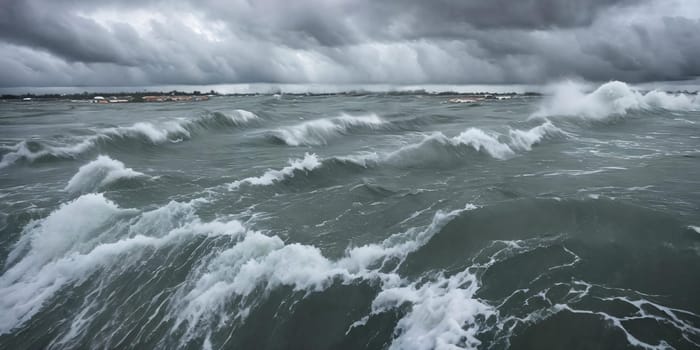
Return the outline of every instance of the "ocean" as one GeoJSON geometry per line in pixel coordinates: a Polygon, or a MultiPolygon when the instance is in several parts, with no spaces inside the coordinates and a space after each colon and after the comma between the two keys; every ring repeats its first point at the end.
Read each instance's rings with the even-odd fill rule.
{"type": "Polygon", "coordinates": [[[415,93],[223,96],[196,103],[141,103],[102,105],[62,101],[2,102],[0,111],[0,349],[457,349],[692,349],[700,344],[700,96],[638,90],[622,82],[609,82],[587,92],[573,84],[560,86],[549,95],[449,104],[449,96],[415,93]]]}

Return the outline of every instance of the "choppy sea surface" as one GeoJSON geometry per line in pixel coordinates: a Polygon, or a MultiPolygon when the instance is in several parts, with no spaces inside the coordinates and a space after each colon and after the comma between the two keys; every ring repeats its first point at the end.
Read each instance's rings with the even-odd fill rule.
{"type": "Polygon", "coordinates": [[[0,102],[0,349],[453,349],[624,349],[700,348],[700,98],[695,95],[642,92],[620,82],[610,82],[589,93],[566,85],[548,96],[464,104],[446,103],[448,97],[431,95],[289,96],[219,97],[200,103],[98,105],[66,102],[0,102]]]}

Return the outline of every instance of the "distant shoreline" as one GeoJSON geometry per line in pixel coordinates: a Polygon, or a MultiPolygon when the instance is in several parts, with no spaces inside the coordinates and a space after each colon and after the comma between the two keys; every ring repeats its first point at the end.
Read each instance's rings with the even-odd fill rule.
{"type": "Polygon", "coordinates": [[[305,96],[370,96],[374,95],[385,96],[441,96],[472,99],[485,99],[492,98],[501,99],[519,96],[530,97],[543,95],[538,92],[526,92],[522,93],[510,92],[457,92],[453,91],[437,92],[428,92],[421,90],[415,91],[389,91],[383,92],[361,91],[352,91],[332,93],[238,93],[222,94],[215,91],[204,93],[195,90],[193,93],[181,91],[161,92],[125,92],[97,93],[61,94],[35,94],[31,93],[19,94],[8,94],[0,95],[0,101],[68,101],[102,103],[139,103],[204,101],[212,97],[225,96],[288,96],[300,97],[305,96]]]}

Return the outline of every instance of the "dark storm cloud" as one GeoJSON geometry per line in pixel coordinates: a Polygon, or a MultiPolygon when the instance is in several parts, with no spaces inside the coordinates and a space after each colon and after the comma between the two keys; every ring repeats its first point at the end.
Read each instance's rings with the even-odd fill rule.
{"type": "Polygon", "coordinates": [[[0,85],[103,85],[192,84],[255,82],[318,83],[537,83],[569,77],[599,80],[618,79],[632,81],[684,79],[700,75],[700,8],[695,0],[491,0],[438,0],[432,1],[410,0],[296,0],[231,0],[172,1],[156,0],[97,1],[77,0],[0,0],[0,85]]]}
{"type": "Polygon", "coordinates": [[[133,64],[137,63],[128,60],[126,48],[122,43],[133,40],[135,36],[132,28],[127,25],[115,26],[111,32],[91,20],[43,4],[30,1],[7,1],[2,3],[2,10],[0,16],[0,39],[11,43],[44,49],[70,61],[89,62],[105,62],[121,64],[133,64]]]}

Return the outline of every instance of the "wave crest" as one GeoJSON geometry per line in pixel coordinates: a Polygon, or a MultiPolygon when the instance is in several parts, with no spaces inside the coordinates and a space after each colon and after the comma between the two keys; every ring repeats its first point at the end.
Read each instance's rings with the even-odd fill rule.
{"type": "Polygon", "coordinates": [[[380,157],[384,161],[389,163],[410,164],[414,162],[422,162],[426,160],[433,159],[437,156],[452,155],[459,157],[465,151],[463,148],[486,154],[493,158],[501,160],[510,158],[515,155],[518,150],[530,151],[534,145],[538,144],[549,138],[567,136],[568,134],[547,120],[544,124],[526,130],[512,129],[505,135],[476,128],[470,128],[453,137],[449,137],[440,132],[434,133],[424,137],[420,142],[408,145],[380,157]]]}
{"type": "Polygon", "coordinates": [[[192,132],[202,129],[207,130],[223,127],[242,127],[257,123],[262,120],[259,116],[249,111],[241,109],[237,109],[230,111],[224,111],[208,112],[199,118],[189,119],[181,119],[179,120],[185,128],[192,132]]]}
{"type": "Polygon", "coordinates": [[[315,145],[322,145],[327,144],[330,139],[358,130],[377,130],[389,124],[386,121],[374,114],[355,116],[345,114],[340,116],[331,118],[324,118],[307,121],[299,124],[274,130],[269,134],[273,139],[290,146],[315,145]]]}
{"type": "Polygon", "coordinates": [[[645,92],[639,90],[623,82],[617,81],[611,81],[600,86],[592,92],[586,93],[586,85],[569,82],[555,85],[553,95],[545,99],[533,117],[564,116],[573,116],[587,119],[598,120],[607,118],[616,115],[626,115],[628,111],[635,110],[663,109],[677,111],[700,110],[700,101],[697,96],[693,96],[686,94],[673,94],[656,90],[645,92]]]}
{"type": "MultiPolygon", "coordinates": [[[[433,162],[448,157],[461,158],[465,153],[482,152],[493,158],[501,160],[507,159],[515,155],[518,150],[529,151],[535,145],[549,138],[569,135],[548,121],[540,125],[526,130],[510,129],[508,134],[504,135],[493,132],[487,132],[477,128],[469,128],[455,137],[448,137],[438,132],[426,136],[420,142],[404,146],[388,153],[368,152],[352,155],[331,157],[322,159],[315,154],[306,153],[302,159],[288,159],[289,165],[280,169],[268,169],[262,176],[244,178],[233,182],[228,185],[228,190],[236,190],[245,184],[253,186],[268,186],[292,178],[301,173],[308,174],[321,168],[330,172],[342,168],[344,173],[359,168],[368,168],[386,164],[392,166],[411,166],[415,164],[423,165],[427,162],[433,162]]],[[[325,174],[326,177],[334,174],[325,174]]]]}
{"type": "Polygon", "coordinates": [[[100,268],[120,263],[128,264],[130,259],[119,259],[127,254],[144,249],[158,249],[177,243],[194,236],[234,236],[246,231],[238,220],[202,222],[196,214],[194,208],[201,200],[182,203],[173,201],[158,209],[142,213],[134,209],[123,209],[100,194],[87,194],[60,206],[46,218],[32,222],[26,226],[19,241],[14,246],[7,259],[6,268],[0,278],[0,294],[4,296],[0,302],[0,334],[4,334],[28,321],[38,312],[66,285],[84,281],[100,268]]]}
{"type": "Polygon", "coordinates": [[[307,172],[319,167],[323,164],[316,154],[305,153],[304,159],[289,160],[289,166],[285,167],[280,170],[271,169],[265,172],[262,176],[256,177],[250,177],[240,180],[235,181],[229,185],[229,190],[234,190],[245,184],[260,186],[271,185],[276,182],[282,181],[286,178],[294,177],[295,173],[300,171],[307,172]]]}
{"type": "Polygon", "coordinates": [[[83,193],[93,191],[122,179],[128,179],[147,176],[130,168],[126,168],[122,162],[113,159],[108,156],[100,155],[96,159],[85,165],[81,166],[77,173],[70,179],[64,190],[73,193],[83,193]]]}
{"type": "Polygon", "coordinates": [[[222,127],[240,127],[261,120],[258,116],[251,112],[239,109],[229,113],[217,112],[205,114],[199,117],[190,119],[184,118],[155,123],[149,122],[138,122],[132,125],[97,129],[93,135],[74,139],[74,144],[57,145],[50,142],[25,140],[11,146],[2,146],[5,152],[0,163],[0,169],[22,160],[32,163],[38,160],[48,158],[58,158],[67,159],[74,158],[90,150],[103,143],[112,143],[119,139],[128,142],[132,140],[139,140],[145,143],[155,145],[191,138],[193,133],[209,130],[215,130],[222,127]]]}
{"type": "Polygon", "coordinates": [[[422,246],[448,222],[464,211],[476,209],[475,205],[467,204],[465,208],[447,212],[438,211],[430,224],[422,229],[414,229],[393,235],[381,242],[347,249],[343,256],[337,260],[329,259],[315,246],[294,243],[286,244],[277,236],[269,236],[250,230],[231,247],[220,252],[197,268],[187,283],[178,291],[170,312],[176,320],[175,329],[186,322],[188,330],[184,338],[191,338],[199,325],[209,323],[219,316],[226,324],[246,318],[250,309],[265,294],[258,291],[268,292],[280,286],[289,286],[296,291],[322,291],[338,280],[348,283],[358,280],[379,281],[384,288],[399,287],[404,280],[395,272],[381,272],[383,263],[394,258],[401,260],[422,246]],[[238,300],[238,312],[230,316],[224,308],[232,300],[238,300]]]}

